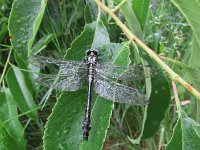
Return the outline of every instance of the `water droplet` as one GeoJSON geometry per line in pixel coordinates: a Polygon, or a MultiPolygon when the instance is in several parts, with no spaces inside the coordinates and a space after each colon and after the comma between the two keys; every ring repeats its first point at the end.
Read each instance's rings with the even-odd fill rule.
{"type": "Polygon", "coordinates": [[[20,23],[22,21],[19,19],[15,21],[18,23],[20,23]]]}
{"type": "Polygon", "coordinates": [[[103,120],[103,117],[100,117],[100,120],[103,120]]]}
{"type": "Polygon", "coordinates": [[[63,149],[63,147],[59,142],[59,148],[62,149],[63,149]]]}
{"type": "Polygon", "coordinates": [[[28,39],[28,36],[26,35],[25,34],[24,39],[28,39]]]}
{"type": "Polygon", "coordinates": [[[26,40],[22,40],[21,43],[25,44],[26,42],[26,40]]]}
{"type": "Polygon", "coordinates": [[[5,11],[6,8],[5,5],[2,5],[1,10],[4,11],[5,11]]]}

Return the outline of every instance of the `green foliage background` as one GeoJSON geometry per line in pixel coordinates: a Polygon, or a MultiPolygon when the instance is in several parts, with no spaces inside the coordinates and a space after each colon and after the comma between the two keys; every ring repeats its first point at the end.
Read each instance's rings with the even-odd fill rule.
{"type": "MultiPolygon", "coordinates": [[[[13,0],[0,0],[0,87],[0,149],[5,150],[43,149],[50,150],[60,149],[73,150],[80,149],[84,150],[115,149],[156,149],[198,150],[200,141],[198,133],[199,119],[199,102],[184,89],[177,84],[179,98],[182,103],[190,102],[189,104],[177,103],[176,104],[170,78],[160,69],[159,74],[151,79],[147,79],[142,83],[133,84],[141,89],[146,89],[146,93],[150,100],[149,105],[145,107],[113,103],[104,99],[93,93],[92,112],[91,117],[92,121],[89,141],[82,141],[82,125],[84,114],[86,94],[86,89],[75,92],[63,92],[41,87],[34,82],[32,72],[39,72],[38,68],[30,67],[28,57],[34,55],[41,55],[58,59],[71,60],[83,60],[86,50],[92,47],[98,48],[102,54],[99,62],[105,62],[109,61],[115,64],[124,65],[150,62],[156,65],[142,49],[129,42],[122,31],[106,12],[102,11],[98,17],[98,7],[94,0],[13,0]]],[[[115,12],[120,19],[139,39],[143,41],[159,55],[170,67],[198,90],[200,90],[200,65],[199,61],[200,55],[200,0],[193,1],[175,0],[128,0],[115,12]]],[[[120,4],[120,0],[103,1],[111,9],[120,4]]]]}

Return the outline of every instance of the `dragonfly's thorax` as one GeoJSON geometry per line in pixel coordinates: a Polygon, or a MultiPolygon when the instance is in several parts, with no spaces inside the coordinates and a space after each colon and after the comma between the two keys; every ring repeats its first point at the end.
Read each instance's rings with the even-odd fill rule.
{"type": "Polygon", "coordinates": [[[86,50],[87,58],[88,56],[87,61],[88,73],[88,77],[89,81],[92,81],[93,80],[94,70],[96,66],[97,61],[95,60],[97,60],[98,52],[98,51],[94,49],[91,49],[87,51],[86,50]]]}
{"type": "Polygon", "coordinates": [[[87,63],[90,64],[96,64],[96,62],[97,56],[95,55],[89,55],[88,58],[87,63]]]}
{"type": "Polygon", "coordinates": [[[88,70],[88,78],[89,82],[92,82],[94,77],[95,70],[96,64],[96,56],[90,56],[89,55],[87,64],[88,70]]]}

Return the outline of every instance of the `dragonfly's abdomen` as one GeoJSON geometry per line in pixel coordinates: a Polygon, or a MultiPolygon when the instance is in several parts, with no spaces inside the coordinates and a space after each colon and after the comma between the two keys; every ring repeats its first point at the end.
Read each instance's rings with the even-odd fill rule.
{"type": "Polygon", "coordinates": [[[90,125],[90,121],[91,107],[91,102],[92,98],[91,91],[92,86],[94,77],[94,71],[96,64],[96,55],[92,55],[88,57],[88,61],[87,65],[89,66],[87,66],[88,72],[88,91],[87,100],[85,114],[83,129],[83,138],[84,140],[88,140],[89,134],[90,129],[91,129],[90,125]]]}

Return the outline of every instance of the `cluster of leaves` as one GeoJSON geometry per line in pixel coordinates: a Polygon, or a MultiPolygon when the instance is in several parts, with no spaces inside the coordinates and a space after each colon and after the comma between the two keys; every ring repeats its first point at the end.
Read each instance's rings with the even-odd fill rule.
{"type": "MultiPolygon", "coordinates": [[[[93,95],[91,122],[92,127],[88,141],[82,142],[82,125],[85,107],[86,90],[82,90],[75,92],[56,92],[56,102],[54,106],[51,104],[55,97],[51,97],[52,89],[47,90],[39,87],[35,84],[30,72],[37,68],[29,68],[28,57],[35,54],[63,59],[82,60],[86,49],[93,47],[97,48],[102,52],[101,61],[110,61],[116,64],[125,65],[132,63],[145,62],[144,58],[149,61],[152,61],[140,48],[135,45],[131,45],[115,22],[104,12],[98,12],[97,4],[92,0],[88,0],[84,1],[80,0],[59,0],[53,1],[39,0],[2,0],[0,3],[0,65],[1,75],[0,82],[1,86],[0,95],[0,149],[30,149],[43,147],[48,150],[55,149],[102,149],[104,143],[104,149],[130,148],[143,149],[164,149],[167,143],[166,149],[199,149],[200,139],[195,128],[199,125],[198,110],[194,111],[191,107],[197,107],[196,101],[192,101],[187,107],[183,108],[178,104],[174,105],[174,101],[170,106],[170,99],[174,100],[169,83],[162,73],[151,80],[146,79],[146,93],[150,98],[150,102],[148,106],[144,107],[116,104],[115,107],[113,102],[107,101],[97,95],[93,95]],[[192,116],[190,119],[184,111],[192,116]],[[49,115],[48,122],[45,121],[49,115]],[[50,111],[53,106],[51,116],[50,111]],[[43,135],[43,145],[41,140],[43,135]],[[100,17],[97,13],[101,13],[100,17]],[[44,132],[44,124],[46,124],[44,132]],[[176,112],[177,107],[178,115],[176,112]]],[[[116,13],[136,36],[146,43],[159,54],[166,57],[171,58],[169,64],[173,69],[180,73],[184,73],[185,79],[199,89],[199,67],[200,63],[198,63],[200,43],[199,22],[200,15],[199,11],[200,1],[195,1],[171,0],[172,4],[163,0],[154,1],[144,0],[127,0],[119,9],[116,13]]],[[[104,3],[112,9],[122,1],[119,0],[112,0],[104,3]]],[[[188,98],[195,99],[187,96],[185,90],[180,88],[180,97],[182,101],[188,98]]]]}

